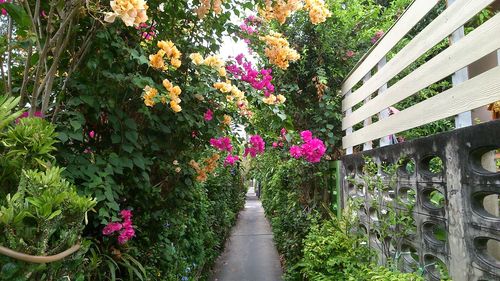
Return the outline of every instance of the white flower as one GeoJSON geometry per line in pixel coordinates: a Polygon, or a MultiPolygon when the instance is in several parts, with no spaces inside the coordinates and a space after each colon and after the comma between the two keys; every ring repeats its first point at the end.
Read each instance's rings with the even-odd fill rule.
{"type": "Polygon", "coordinates": [[[166,11],[165,10],[164,4],[166,3],[162,3],[158,6],[158,10],[162,12],[166,11]]]}

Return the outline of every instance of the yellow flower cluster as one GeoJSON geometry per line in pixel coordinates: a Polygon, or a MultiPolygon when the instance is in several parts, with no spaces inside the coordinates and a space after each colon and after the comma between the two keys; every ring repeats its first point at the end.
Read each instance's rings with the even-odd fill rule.
{"type": "Polygon", "coordinates": [[[203,58],[202,54],[196,53],[191,53],[189,57],[195,65],[205,65],[215,69],[218,71],[219,76],[224,77],[226,76],[225,63],[225,62],[218,57],[216,56],[208,56],[207,58],[203,58]]]}
{"type": "Polygon", "coordinates": [[[223,124],[227,126],[229,126],[231,124],[232,118],[228,115],[225,114],[223,117],[223,124]]]}
{"type": "Polygon", "coordinates": [[[286,98],[282,95],[280,94],[276,96],[272,94],[268,97],[263,98],[263,102],[270,105],[279,104],[283,104],[286,100],[286,98]]]}
{"type": "Polygon", "coordinates": [[[232,86],[229,80],[225,82],[220,82],[214,83],[213,87],[223,93],[227,94],[226,99],[229,102],[235,102],[236,105],[239,110],[239,113],[244,116],[251,116],[251,112],[248,108],[248,102],[243,92],[233,85],[232,86]]]}
{"type": "MultiPolygon", "coordinates": [[[[182,101],[179,97],[182,91],[179,86],[175,86],[167,79],[163,80],[163,85],[169,94],[170,104],[171,109],[176,113],[181,111],[182,109],[178,104],[182,101]]],[[[167,103],[167,95],[159,96],[159,91],[155,88],[148,86],[144,87],[144,92],[143,97],[145,105],[149,107],[153,107],[156,103],[155,99],[158,97],[163,104],[167,103]]]]}
{"type": "Polygon", "coordinates": [[[272,32],[268,35],[259,37],[260,40],[265,42],[267,46],[265,49],[265,53],[271,63],[277,66],[282,69],[288,69],[289,63],[297,60],[301,57],[295,50],[289,47],[289,42],[284,38],[282,34],[270,31],[272,32]]]}
{"type": "Polygon", "coordinates": [[[217,168],[218,164],[218,160],[220,159],[220,155],[216,153],[215,152],[212,156],[203,160],[206,164],[204,167],[200,167],[200,164],[194,160],[190,160],[189,165],[195,170],[197,174],[196,180],[199,182],[204,182],[206,181],[208,176],[207,175],[211,173],[217,168]]]}
{"type": "Polygon", "coordinates": [[[176,47],[173,42],[169,41],[162,41],[164,40],[158,42],[157,46],[160,48],[156,54],[149,56],[150,64],[153,68],[162,70],[166,70],[167,66],[164,60],[165,57],[170,60],[170,64],[176,69],[181,66],[181,61],[180,59],[182,54],[176,47]]]}
{"type": "Polygon", "coordinates": [[[177,113],[181,111],[182,109],[180,105],[178,104],[182,101],[179,97],[182,91],[179,86],[173,86],[173,85],[168,79],[164,79],[162,83],[165,88],[169,93],[170,101],[170,106],[172,110],[177,113]]]}
{"type": "Polygon", "coordinates": [[[314,25],[319,24],[325,22],[328,17],[331,17],[331,13],[326,6],[324,1],[322,0],[305,0],[306,4],[304,9],[309,10],[309,14],[310,20],[314,25]]]}
{"type": "Polygon", "coordinates": [[[158,95],[158,90],[149,86],[146,86],[144,89],[144,93],[143,97],[145,105],[149,107],[153,107],[155,104],[154,98],[158,95]]]}
{"type": "Polygon", "coordinates": [[[208,0],[201,0],[200,7],[196,8],[196,13],[199,19],[203,19],[209,13],[210,9],[211,8],[212,8],[215,14],[219,15],[222,11],[222,0],[212,0],[214,1],[208,0]]]}
{"type": "Polygon", "coordinates": [[[115,0],[109,2],[113,11],[105,14],[105,21],[110,22],[114,22],[117,16],[122,19],[126,26],[136,26],[147,21],[148,17],[146,13],[148,7],[145,0],[115,0]]]}
{"type": "Polygon", "coordinates": [[[303,0],[280,0],[274,1],[274,5],[272,0],[265,0],[265,9],[259,11],[261,15],[264,19],[268,20],[276,19],[282,25],[290,15],[295,12],[303,8],[303,0]]]}
{"type": "Polygon", "coordinates": [[[304,0],[265,0],[265,7],[259,11],[259,12],[264,19],[268,21],[275,19],[281,24],[285,23],[286,19],[295,12],[304,8],[309,14],[310,19],[313,24],[318,24],[324,22],[327,18],[331,16],[331,12],[327,8],[323,0],[305,0],[305,6],[304,4],[304,0]]]}

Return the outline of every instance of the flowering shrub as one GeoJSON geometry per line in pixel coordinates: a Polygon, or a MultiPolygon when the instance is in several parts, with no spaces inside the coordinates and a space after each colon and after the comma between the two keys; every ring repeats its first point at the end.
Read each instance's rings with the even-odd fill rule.
{"type": "Polygon", "coordinates": [[[271,63],[284,70],[288,68],[290,62],[297,61],[301,56],[293,49],[289,47],[289,42],[285,39],[281,33],[271,31],[269,35],[259,37],[260,40],[266,43],[265,54],[271,63]]]}
{"type": "Polygon", "coordinates": [[[210,141],[210,143],[213,147],[218,149],[218,150],[230,152],[234,149],[233,148],[231,144],[231,140],[227,137],[222,137],[217,139],[213,138],[210,141]]]}
{"type": "Polygon", "coordinates": [[[261,15],[267,20],[276,19],[280,24],[284,24],[288,17],[297,11],[303,9],[309,12],[310,22],[316,25],[324,22],[327,18],[331,16],[331,12],[329,10],[326,6],[324,0],[277,0],[279,1],[265,0],[265,8],[260,11],[261,15]]]}
{"type": "Polygon", "coordinates": [[[303,142],[301,146],[294,145],[290,147],[290,155],[294,158],[298,159],[302,157],[308,162],[313,163],[320,162],[322,157],[326,152],[326,148],[322,140],[317,138],[313,138],[312,133],[308,130],[300,132],[300,135],[303,142]]]}
{"type": "Polygon", "coordinates": [[[118,240],[119,244],[124,244],[128,241],[135,236],[135,231],[133,227],[131,217],[132,219],[132,211],[128,210],[121,210],[120,214],[122,218],[122,223],[115,222],[111,222],[107,224],[104,228],[102,232],[104,236],[109,236],[116,232],[119,232],[118,240]]]}
{"type": "Polygon", "coordinates": [[[261,136],[257,135],[252,135],[249,140],[250,146],[245,148],[244,157],[245,155],[245,157],[249,155],[253,158],[260,154],[263,154],[265,149],[265,143],[261,136]]]}
{"type": "Polygon", "coordinates": [[[145,0],[115,0],[110,2],[111,7],[114,12],[108,12],[105,17],[105,21],[113,23],[117,16],[122,19],[126,26],[138,26],[142,23],[145,23],[148,19],[146,12],[148,8],[145,0]]]}

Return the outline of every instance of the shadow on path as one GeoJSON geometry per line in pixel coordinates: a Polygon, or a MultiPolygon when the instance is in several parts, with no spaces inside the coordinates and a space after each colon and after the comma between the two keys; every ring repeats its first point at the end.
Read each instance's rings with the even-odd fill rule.
{"type": "Polygon", "coordinates": [[[218,259],[214,268],[210,281],[281,281],[282,271],[280,265],[279,256],[273,242],[273,237],[269,223],[265,217],[261,202],[256,196],[251,189],[246,196],[245,209],[240,212],[236,226],[233,229],[230,237],[226,243],[224,252],[218,259]]]}

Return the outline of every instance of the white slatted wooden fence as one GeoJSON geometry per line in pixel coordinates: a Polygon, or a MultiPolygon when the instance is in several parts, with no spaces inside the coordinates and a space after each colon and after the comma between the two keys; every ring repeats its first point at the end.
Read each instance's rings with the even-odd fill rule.
{"type": "Polygon", "coordinates": [[[438,4],[440,0],[415,0],[397,22],[379,41],[353,70],[346,79],[342,87],[343,100],[342,109],[345,114],[341,128],[346,132],[343,141],[343,148],[351,155],[354,146],[363,144],[363,150],[371,149],[373,140],[380,139],[380,146],[387,146],[390,142],[387,136],[456,115],[456,127],[468,126],[472,124],[470,111],[500,99],[500,66],[489,70],[470,80],[466,67],[491,53],[497,51],[500,60],[500,13],[494,16],[468,34],[464,35],[464,25],[480,12],[491,4],[495,0],[448,0],[448,7],[423,29],[405,46],[388,61],[387,56],[401,40],[438,4]],[[390,116],[387,108],[452,75],[453,87],[435,96],[390,116]],[[450,46],[396,82],[392,81],[396,76],[446,38],[450,39],[450,46]],[[353,127],[360,123],[364,124],[361,129],[354,131],[353,127]],[[378,115],[378,122],[372,122],[372,117],[378,115]],[[378,70],[373,76],[371,72],[376,66],[378,70]]]}

